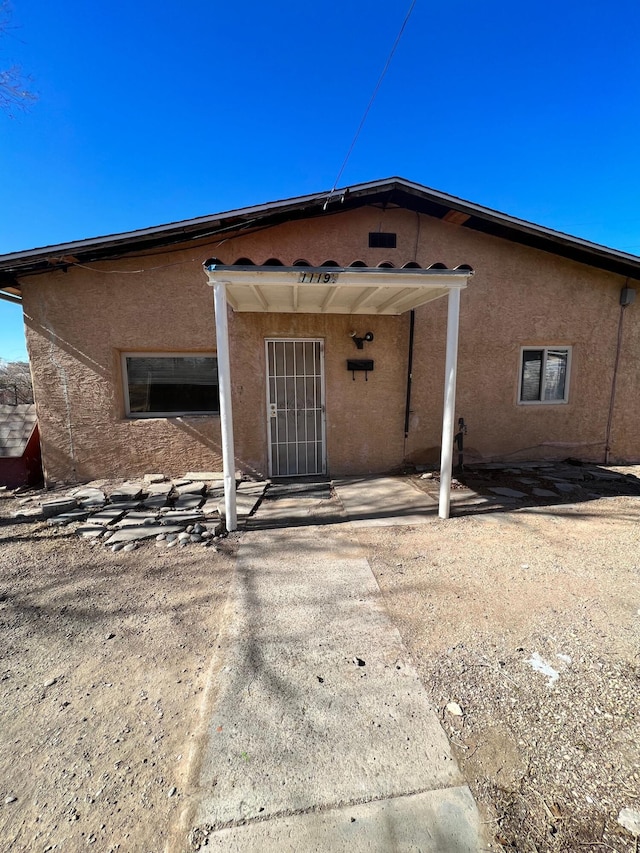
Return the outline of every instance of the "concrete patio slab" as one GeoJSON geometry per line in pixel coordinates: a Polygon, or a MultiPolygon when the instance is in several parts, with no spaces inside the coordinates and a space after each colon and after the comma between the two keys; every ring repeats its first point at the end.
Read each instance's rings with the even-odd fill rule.
{"type": "Polygon", "coordinates": [[[98,524],[92,524],[94,525],[87,524],[79,527],[76,532],[80,536],[87,538],[95,539],[100,537],[104,534],[106,530],[105,526],[98,524]]]}
{"type": "Polygon", "coordinates": [[[205,501],[203,494],[182,494],[174,502],[175,510],[191,510],[198,509],[205,501]]]}
{"type": "Polygon", "coordinates": [[[119,487],[112,491],[109,497],[112,503],[130,502],[139,500],[142,494],[142,488],[139,484],[131,483],[122,483],[119,487]]]}
{"type": "Polygon", "coordinates": [[[526,498],[527,496],[525,492],[507,487],[490,487],[489,491],[501,497],[506,498],[514,498],[512,499],[526,498]]]}
{"type": "Polygon", "coordinates": [[[166,495],[159,494],[157,495],[151,495],[143,501],[143,507],[149,509],[160,509],[168,505],[167,499],[166,495]]]}
{"type": "Polygon", "coordinates": [[[81,487],[74,490],[69,494],[77,500],[96,499],[103,502],[105,499],[105,492],[95,487],[81,487]]]}
{"type": "Polygon", "coordinates": [[[119,510],[123,512],[140,509],[142,505],[140,501],[119,501],[112,504],[108,504],[100,511],[119,510]]]}
{"type": "Polygon", "coordinates": [[[47,522],[51,525],[57,525],[64,526],[71,523],[84,521],[90,516],[90,509],[74,509],[72,510],[49,518],[47,522]]]}
{"type": "Polygon", "coordinates": [[[211,481],[218,480],[222,480],[224,476],[223,472],[207,471],[202,471],[198,472],[187,472],[184,479],[195,480],[211,481]]]}
{"type": "Polygon", "coordinates": [[[438,515],[438,503],[436,499],[422,492],[401,477],[380,477],[356,478],[334,480],[333,485],[350,521],[356,526],[365,527],[421,524],[431,520],[438,515]]]}
{"type": "Polygon", "coordinates": [[[532,494],[537,497],[557,497],[558,493],[547,489],[539,488],[535,488],[532,490],[532,494]]]}
{"type": "MultiPolygon", "coordinates": [[[[237,490],[236,497],[236,505],[237,517],[239,521],[245,521],[251,514],[262,498],[267,487],[267,483],[249,483],[245,484],[241,483],[237,490]]],[[[225,517],[224,495],[221,495],[217,503],[217,509],[221,518],[225,517]]]]}
{"type": "Polygon", "coordinates": [[[161,473],[146,473],[143,478],[145,484],[154,484],[163,483],[166,479],[165,475],[161,473]]]}
{"type": "Polygon", "coordinates": [[[280,528],[326,524],[346,523],[348,520],[343,507],[338,499],[326,500],[296,497],[264,501],[254,517],[247,520],[247,529],[259,529],[280,528]]]}
{"type": "Polygon", "coordinates": [[[168,496],[173,487],[172,482],[160,482],[158,483],[153,483],[145,487],[145,491],[149,497],[162,496],[168,496]]]}
{"type": "Polygon", "coordinates": [[[201,514],[207,518],[212,517],[219,517],[219,510],[220,500],[217,498],[212,500],[210,499],[206,500],[200,509],[201,514]]]}
{"type": "Polygon", "coordinates": [[[610,480],[612,481],[625,479],[625,474],[612,470],[593,468],[589,468],[587,469],[589,476],[597,480],[610,480]]]}
{"type": "Polygon", "coordinates": [[[269,484],[264,481],[241,481],[237,486],[237,493],[257,494],[262,495],[269,484]]]}
{"type": "Polygon", "coordinates": [[[302,482],[274,482],[269,488],[267,495],[268,499],[284,497],[285,498],[292,498],[296,497],[320,500],[327,500],[331,498],[331,483],[325,479],[320,481],[302,482]]]}
{"type": "Polygon", "coordinates": [[[176,487],[177,495],[203,495],[206,489],[206,485],[204,481],[198,480],[199,481],[189,482],[176,487]]]}
{"type": "Polygon", "coordinates": [[[77,507],[77,501],[71,497],[62,497],[44,501],[43,500],[41,508],[44,519],[68,513],[77,507]]]}
{"type": "Polygon", "coordinates": [[[117,522],[114,526],[118,528],[146,525],[155,523],[157,517],[157,513],[141,511],[130,511],[125,514],[123,518],[117,522]]]}
{"type": "Polygon", "coordinates": [[[117,506],[108,506],[95,513],[91,514],[90,519],[91,523],[107,525],[113,525],[124,516],[126,510],[122,508],[122,504],[117,506]]]}

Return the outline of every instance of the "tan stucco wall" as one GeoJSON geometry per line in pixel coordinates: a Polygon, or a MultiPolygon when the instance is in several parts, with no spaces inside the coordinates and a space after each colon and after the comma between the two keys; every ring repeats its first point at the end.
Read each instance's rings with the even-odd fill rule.
{"type": "MultiPolygon", "coordinates": [[[[25,318],[47,477],[52,481],[130,475],[158,469],[170,474],[221,468],[219,423],[216,417],[125,419],[119,354],[124,351],[215,351],[212,296],[200,265],[209,256],[230,264],[245,256],[259,264],[274,256],[287,265],[301,258],[316,266],[329,259],[346,266],[358,259],[373,267],[386,260],[398,267],[415,259],[420,265],[469,263],[477,272],[462,296],[457,413],[468,421],[468,458],[603,458],[619,313],[620,277],[408,211],[366,209],[283,225],[254,234],[148,256],[93,265],[95,270],[75,267],[23,280],[25,318]],[[516,403],[520,346],[565,344],[573,347],[569,402],[565,405],[520,406],[516,403]],[[368,249],[368,232],[378,230],[397,232],[397,250],[368,249]]],[[[439,452],[446,324],[446,299],[417,309],[410,432],[405,445],[404,418],[409,319],[403,317],[273,314],[230,314],[237,463],[245,472],[267,473],[264,339],[268,337],[311,337],[325,340],[327,456],[331,474],[390,470],[408,461],[433,461],[439,452]],[[346,358],[374,358],[376,368],[367,381],[346,371],[346,358]],[[359,353],[348,335],[373,331],[375,340],[359,353]]],[[[637,426],[640,415],[640,306],[625,308],[624,339],[612,436],[612,459],[640,459],[637,426]]]]}
{"type": "MultiPolygon", "coordinates": [[[[619,292],[625,280],[553,256],[477,234],[465,234],[466,257],[477,272],[461,299],[457,416],[464,416],[468,427],[466,442],[468,458],[564,458],[571,456],[596,460],[603,460],[619,312],[619,292]],[[567,345],[573,347],[568,404],[518,405],[517,400],[521,346],[567,345]]],[[[432,371],[436,381],[416,379],[408,458],[419,459],[439,453],[439,435],[433,427],[442,408],[442,377],[444,366],[444,341],[440,331],[446,323],[446,304],[442,302],[419,311],[416,360],[425,374],[432,371]]],[[[639,458],[640,446],[628,429],[617,426],[612,436],[613,458],[639,458]]],[[[638,363],[638,351],[627,343],[623,357],[627,370],[638,363]]],[[[640,395],[627,394],[627,404],[640,415],[640,395]]],[[[628,309],[629,324],[638,333],[638,317],[628,309]]]]}
{"type": "MultiPolygon", "coordinates": [[[[622,342],[611,434],[611,461],[640,460],[640,300],[623,309],[622,342]]],[[[630,282],[630,286],[638,287],[638,299],[640,299],[640,288],[636,282],[630,282]]],[[[608,345],[613,349],[613,340],[608,345]]]]}
{"type": "MultiPolygon", "coordinates": [[[[44,468],[48,480],[81,480],[101,476],[125,476],[158,469],[174,475],[188,470],[219,470],[221,466],[219,420],[213,417],[153,419],[125,419],[120,359],[121,351],[215,351],[211,289],[205,285],[202,270],[194,263],[175,276],[171,267],[144,274],[118,275],[91,273],[75,267],[27,282],[24,291],[24,311],[42,441],[44,468]]],[[[139,263],[111,264],[108,268],[139,269],[139,263]]]]}
{"type": "Polygon", "coordinates": [[[263,339],[292,337],[321,338],[325,343],[326,430],[328,467],[333,474],[345,474],[387,471],[401,464],[403,452],[404,392],[406,377],[406,317],[357,318],[354,324],[346,315],[235,314],[231,319],[230,334],[233,339],[232,362],[235,376],[234,427],[237,454],[243,467],[266,471],[267,449],[266,377],[263,339]],[[363,373],[353,375],[346,368],[347,358],[373,358],[375,366],[366,381],[363,373]],[[375,339],[360,353],[348,334],[354,329],[362,334],[375,328],[375,339]]]}

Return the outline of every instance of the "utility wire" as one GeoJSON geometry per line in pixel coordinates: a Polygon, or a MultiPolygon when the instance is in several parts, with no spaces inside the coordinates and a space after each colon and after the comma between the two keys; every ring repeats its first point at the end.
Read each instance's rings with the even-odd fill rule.
{"type": "Polygon", "coordinates": [[[330,199],[337,186],[349,160],[356,143],[383,81],[391,63],[393,57],[416,4],[417,0],[412,0],[411,4],[400,29],[369,101],[338,174],[332,188],[327,197],[324,207],[325,210],[330,199]]]}

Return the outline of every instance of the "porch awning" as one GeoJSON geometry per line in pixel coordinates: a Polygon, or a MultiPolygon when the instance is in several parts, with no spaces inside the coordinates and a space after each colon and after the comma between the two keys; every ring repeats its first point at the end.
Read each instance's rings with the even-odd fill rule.
{"type": "Polygon", "coordinates": [[[456,380],[460,291],[466,287],[473,270],[469,268],[448,269],[340,267],[229,266],[210,259],[204,263],[209,285],[213,287],[215,312],[221,428],[225,493],[225,522],[229,532],[237,528],[234,438],[233,431],[231,371],[227,310],[228,303],[236,311],[254,312],[398,315],[443,296],[448,296],[445,371],[445,384],[439,516],[449,518],[453,450],[455,391],[456,380]]]}
{"type": "Polygon", "coordinates": [[[310,313],[386,315],[398,315],[446,295],[452,290],[465,288],[474,271],[468,267],[453,269],[329,267],[239,266],[211,263],[204,265],[210,284],[224,284],[228,303],[237,312],[310,313]]]}

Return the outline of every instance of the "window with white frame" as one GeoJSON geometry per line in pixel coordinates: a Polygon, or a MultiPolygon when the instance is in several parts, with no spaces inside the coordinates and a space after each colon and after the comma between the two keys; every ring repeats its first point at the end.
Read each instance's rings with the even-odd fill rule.
{"type": "Polygon", "coordinates": [[[569,378],[571,355],[571,347],[523,347],[521,351],[519,393],[518,399],[521,404],[547,403],[552,404],[564,403],[568,401],[569,378]]]}
{"type": "Polygon", "coordinates": [[[214,354],[192,353],[122,353],[123,380],[126,414],[130,417],[145,417],[174,416],[192,414],[219,414],[219,396],[217,359],[214,354]]]}

